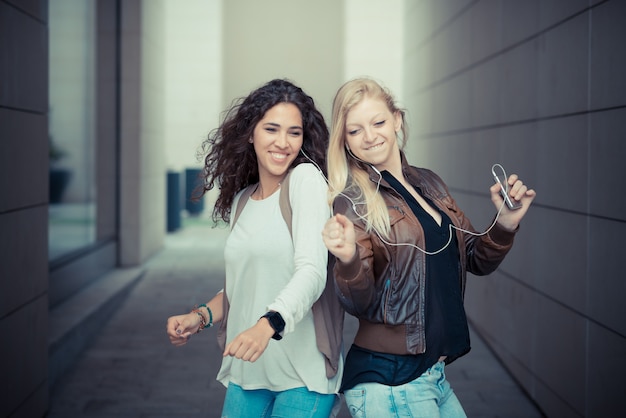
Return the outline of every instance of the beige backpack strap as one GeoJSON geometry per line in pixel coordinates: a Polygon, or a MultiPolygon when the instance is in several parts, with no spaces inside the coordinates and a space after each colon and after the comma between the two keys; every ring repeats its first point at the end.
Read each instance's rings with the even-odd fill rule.
{"type": "Polygon", "coordinates": [[[289,178],[291,171],[291,169],[286,175],[282,181],[281,186],[279,198],[279,204],[282,215],[288,227],[290,235],[292,235],[292,211],[289,199],[289,178]]]}
{"type": "Polygon", "coordinates": [[[240,197],[236,207],[235,214],[231,217],[230,224],[230,229],[232,230],[245,205],[257,186],[257,184],[253,184],[246,187],[243,191],[240,197]]]}
{"type": "MultiPolygon", "coordinates": [[[[227,332],[227,324],[229,308],[229,301],[226,292],[226,283],[224,283],[222,294],[223,299],[222,306],[223,318],[219,325],[216,335],[218,344],[222,351],[225,349],[227,332]]],[[[232,230],[237,220],[249,198],[256,188],[256,184],[253,184],[246,187],[243,191],[238,201],[236,209],[230,221],[230,229],[232,230]]]]}

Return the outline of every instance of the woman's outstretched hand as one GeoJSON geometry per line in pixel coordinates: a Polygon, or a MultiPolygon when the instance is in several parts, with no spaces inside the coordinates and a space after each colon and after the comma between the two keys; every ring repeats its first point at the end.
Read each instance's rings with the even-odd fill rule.
{"type": "Polygon", "coordinates": [[[347,263],[353,258],[356,251],[356,242],[354,225],[345,215],[337,214],[330,218],[326,223],[322,232],[322,238],[328,250],[342,262],[347,263]]]}
{"type": "Polygon", "coordinates": [[[223,356],[231,356],[246,361],[255,362],[263,353],[267,347],[271,338],[275,332],[266,318],[261,318],[254,326],[244,331],[235,337],[231,342],[226,345],[223,356]]]}
{"type": "MultiPolygon", "coordinates": [[[[528,210],[532,202],[536,196],[536,192],[532,189],[530,189],[520,180],[516,174],[513,174],[508,177],[508,196],[515,202],[521,202],[522,207],[514,210],[509,209],[505,204],[497,221],[500,226],[507,230],[512,231],[516,229],[528,210]]],[[[491,199],[498,210],[503,204],[503,199],[500,193],[500,186],[497,182],[490,187],[491,199]]]]}
{"type": "Polygon", "coordinates": [[[195,312],[186,314],[173,316],[168,318],[167,322],[166,331],[171,343],[176,346],[181,346],[186,344],[191,336],[196,333],[200,326],[200,318],[195,312]]]}

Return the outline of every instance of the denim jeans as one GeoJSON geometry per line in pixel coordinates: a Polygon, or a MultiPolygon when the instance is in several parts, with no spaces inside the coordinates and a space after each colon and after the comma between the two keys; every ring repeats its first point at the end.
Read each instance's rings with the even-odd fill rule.
{"type": "Polygon", "coordinates": [[[389,386],[377,383],[368,383],[358,384],[354,388],[345,391],[344,395],[348,409],[353,418],[394,418],[398,417],[431,418],[439,417],[444,418],[463,418],[467,416],[445,377],[443,362],[438,362],[416,379],[403,385],[395,386],[389,386]]]}
{"type": "Polygon", "coordinates": [[[221,418],[328,418],[330,414],[337,396],[333,394],[322,394],[310,391],[304,387],[277,392],[264,389],[246,390],[231,382],[227,389],[221,418]]]}

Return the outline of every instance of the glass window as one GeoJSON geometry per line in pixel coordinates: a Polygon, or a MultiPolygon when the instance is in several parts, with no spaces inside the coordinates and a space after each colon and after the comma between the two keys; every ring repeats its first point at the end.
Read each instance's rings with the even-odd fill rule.
{"type": "Polygon", "coordinates": [[[95,0],[49,0],[49,117],[50,171],[49,240],[49,259],[53,260],[96,242],[96,166],[95,162],[96,68],[96,47],[95,0]]]}

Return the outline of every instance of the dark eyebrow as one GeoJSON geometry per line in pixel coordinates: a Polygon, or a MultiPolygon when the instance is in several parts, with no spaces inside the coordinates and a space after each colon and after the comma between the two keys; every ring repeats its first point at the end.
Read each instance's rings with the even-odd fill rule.
{"type": "MultiPolygon", "coordinates": [[[[269,125],[273,127],[280,128],[281,125],[277,123],[273,122],[267,122],[263,124],[265,125],[263,126],[269,125]]],[[[296,125],[290,127],[287,129],[298,129],[303,130],[302,126],[296,125]]]]}

